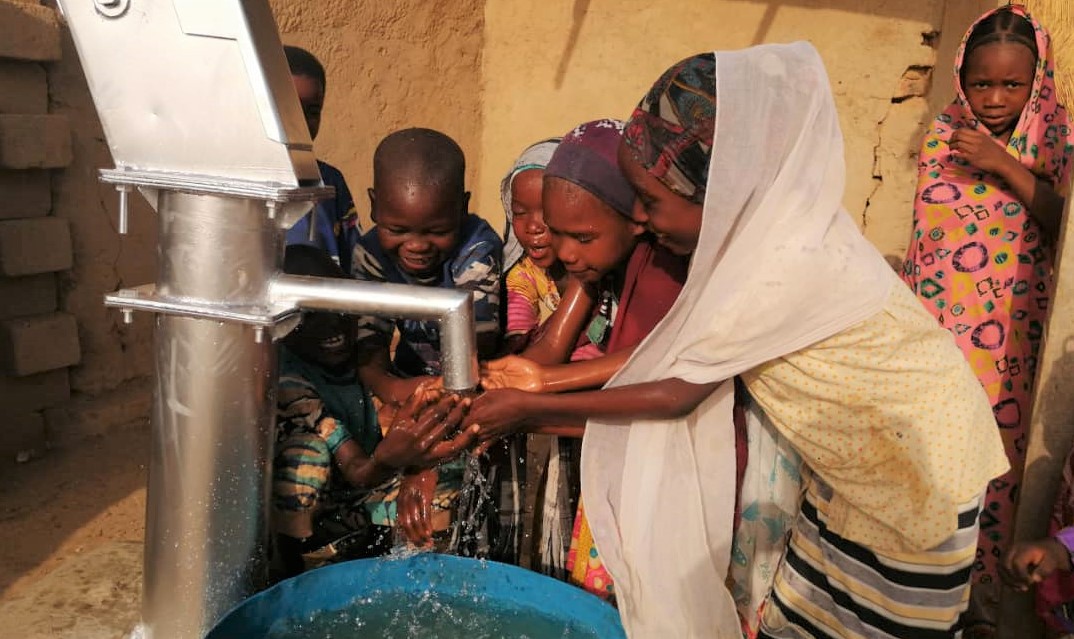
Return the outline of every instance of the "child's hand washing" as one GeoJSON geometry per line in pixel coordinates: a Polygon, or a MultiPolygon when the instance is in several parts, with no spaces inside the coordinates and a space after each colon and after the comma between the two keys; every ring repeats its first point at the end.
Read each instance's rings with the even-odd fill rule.
{"type": "Polygon", "coordinates": [[[500,389],[486,392],[473,400],[462,426],[468,433],[475,428],[477,440],[484,442],[511,435],[517,432],[522,425],[527,414],[526,401],[540,396],[514,389],[500,389]]]}
{"type": "Polygon", "coordinates": [[[403,532],[408,542],[420,548],[430,547],[433,543],[433,532],[432,519],[433,507],[432,502],[438,476],[436,470],[424,470],[417,473],[404,476],[401,482],[397,503],[397,525],[403,532]]]}
{"type": "Polygon", "coordinates": [[[458,427],[470,403],[469,399],[450,394],[444,394],[439,390],[423,386],[418,389],[396,413],[384,438],[375,449],[373,456],[376,463],[393,468],[428,468],[457,455],[476,441],[478,430],[471,427],[459,432],[458,427]]]}
{"type": "Polygon", "coordinates": [[[486,390],[491,390],[511,388],[537,393],[545,391],[541,365],[528,359],[518,356],[510,355],[505,357],[487,362],[482,366],[481,375],[481,385],[486,390]]]}

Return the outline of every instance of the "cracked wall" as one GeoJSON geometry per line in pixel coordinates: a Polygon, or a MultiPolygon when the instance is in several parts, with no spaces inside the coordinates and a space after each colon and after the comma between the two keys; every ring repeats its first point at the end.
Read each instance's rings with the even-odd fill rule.
{"type": "Polygon", "coordinates": [[[955,47],[972,19],[996,3],[959,0],[785,0],[777,2],[734,0],[676,3],[674,10],[642,0],[549,0],[539,3],[487,2],[485,8],[483,121],[478,209],[489,219],[501,220],[496,184],[522,147],[545,137],[562,134],[580,121],[607,116],[626,118],[645,91],[669,64],[699,51],[802,39],[815,43],[828,68],[846,144],[847,186],[844,203],[869,238],[892,261],[901,260],[908,240],[916,178],[916,155],[926,124],[951,97],[951,71],[955,47]]]}
{"type": "MultiPolygon", "coordinates": [[[[934,27],[920,32],[920,47],[906,47],[889,53],[909,61],[895,83],[889,101],[875,125],[870,182],[850,187],[852,177],[848,176],[847,208],[857,219],[865,234],[895,267],[901,262],[909,239],[917,176],[917,159],[921,140],[932,119],[954,98],[954,56],[964,32],[976,17],[993,6],[994,2],[958,2],[935,3],[939,11],[934,27]]],[[[873,103],[878,112],[883,105],[873,103]]]]}

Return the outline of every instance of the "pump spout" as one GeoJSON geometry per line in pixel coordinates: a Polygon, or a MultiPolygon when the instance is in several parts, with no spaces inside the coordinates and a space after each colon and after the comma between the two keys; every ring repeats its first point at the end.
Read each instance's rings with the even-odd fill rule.
{"type": "Polygon", "coordinates": [[[280,274],[271,281],[269,295],[274,304],[290,305],[309,310],[401,317],[426,320],[439,320],[441,329],[441,365],[445,390],[465,393],[475,388],[478,380],[478,369],[472,293],[458,290],[280,274]]]}

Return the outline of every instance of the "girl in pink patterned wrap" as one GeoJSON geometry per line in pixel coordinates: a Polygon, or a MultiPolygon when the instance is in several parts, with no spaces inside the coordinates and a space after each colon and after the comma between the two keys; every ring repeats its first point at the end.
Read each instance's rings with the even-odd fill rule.
{"type": "Polygon", "coordinates": [[[956,58],[956,99],[935,120],[922,145],[912,236],[902,275],[926,307],[952,334],[989,396],[1011,465],[1010,472],[992,481],[981,516],[980,535],[968,621],[986,631],[994,624],[998,600],[997,563],[1009,540],[1018,487],[1024,469],[1027,431],[1038,352],[1050,298],[1054,240],[1059,227],[1072,149],[1067,111],[1057,102],[1049,34],[1021,6],[1005,6],[983,15],[969,28],[956,58]]]}

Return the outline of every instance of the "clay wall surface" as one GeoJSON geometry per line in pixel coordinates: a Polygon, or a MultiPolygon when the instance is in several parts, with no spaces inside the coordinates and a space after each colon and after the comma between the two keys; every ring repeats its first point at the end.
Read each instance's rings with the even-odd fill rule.
{"type": "Polygon", "coordinates": [[[484,2],[477,0],[409,0],[385,2],[342,0],[314,3],[298,0],[270,0],[285,44],[301,46],[313,52],[327,69],[327,93],[320,131],[314,146],[320,158],[340,168],[347,180],[366,229],[370,226],[367,191],[372,179],[372,156],[378,142],[390,132],[407,127],[426,127],[440,130],[455,139],[465,152],[468,163],[467,179],[472,191],[477,178],[482,113],[480,83],[484,2]]]}
{"type": "Polygon", "coordinates": [[[485,33],[480,208],[487,216],[499,215],[498,182],[520,150],[543,137],[561,135],[580,122],[600,117],[626,118],[655,79],[676,60],[707,50],[737,48],[762,43],[807,39],[817,47],[828,68],[846,143],[847,187],[844,203],[871,241],[892,260],[901,259],[909,236],[918,147],[927,121],[952,97],[951,68],[956,45],[972,19],[996,2],[924,0],[721,0],[702,2],[655,3],[644,0],[551,0],[544,2],[488,2],[485,6],[485,33]]]}
{"type": "MultiPolygon", "coordinates": [[[[0,434],[0,463],[9,463],[18,453],[41,452],[46,439],[59,446],[147,419],[150,408],[152,318],[136,313],[133,324],[125,325],[119,313],[102,306],[104,293],[153,281],[156,275],[156,216],[143,198],[133,196],[128,236],[117,234],[118,198],[114,188],[99,183],[96,171],[113,165],[73,43],[50,2],[0,0],[0,293],[4,300],[0,321],[0,399],[7,414],[17,409],[21,421],[0,434]]],[[[404,126],[431,126],[452,135],[469,155],[469,182],[476,181],[480,125],[480,65],[484,4],[476,0],[408,0],[399,2],[270,0],[285,43],[306,47],[321,59],[328,73],[326,107],[316,148],[318,156],[343,170],[367,225],[372,152],[382,136],[404,126]]]]}

